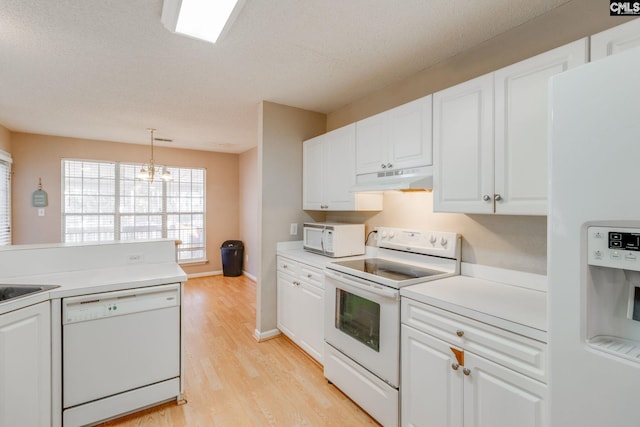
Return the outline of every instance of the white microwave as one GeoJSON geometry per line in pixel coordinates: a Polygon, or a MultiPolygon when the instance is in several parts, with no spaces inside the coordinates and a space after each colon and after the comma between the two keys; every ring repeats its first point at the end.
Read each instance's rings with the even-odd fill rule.
{"type": "Polygon", "coordinates": [[[360,255],[365,253],[364,235],[364,224],[321,223],[305,223],[303,229],[303,246],[305,250],[331,257],[342,257],[347,256],[360,255]]]}

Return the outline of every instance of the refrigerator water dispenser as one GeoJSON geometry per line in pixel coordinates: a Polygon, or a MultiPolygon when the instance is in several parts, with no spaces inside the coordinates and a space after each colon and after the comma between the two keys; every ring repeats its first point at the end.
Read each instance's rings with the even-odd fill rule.
{"type": "Polygon", "coordinates": [[[598,227],[588,227],[587,246],[588,250],[587,259],[588,264],[586,302],[586,343],[593,348],[640,364],[640,228],[598,227]]]}

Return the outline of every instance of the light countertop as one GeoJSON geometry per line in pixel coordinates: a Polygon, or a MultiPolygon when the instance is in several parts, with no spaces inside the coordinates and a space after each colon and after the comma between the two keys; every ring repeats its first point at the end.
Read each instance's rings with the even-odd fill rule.
{"type": "MultiPolygon", "coordinates": [[[[361,259],[367,257],[364,255],[335,258],[329,257],[304,250],[302,246],[302,241],[295,241],[291,242],[287,242],[279,243],[277,247],[277,255],[281,256],[309,265],[322,269],[326,267],[326,265],[332,262],[353,259],[361,259]]],[[[367,252],[372,248],[366,247],[367,252]]]]}
{"type": "Polygon", "coordinates": [[[546,308],[546,292],[483,279],[465,276],[455,276],[447,278],[401,288],[401,296],[425,303],[508,330],[546,342],[547,321],[546,308]]]}
{"type": "Polygon", "coordinates": [[[19,285],[23,284],[42,285],[58,285],[59,287],[51,290],[10,300],[6,302],[0,303],[0,314],[8,312],[51,299],[128,289],[187,281],[187,277],[183,270],[174,262],[166,263],[144,264],[120,266],[63,272],[0,279],[0,285],[19,285]]]}

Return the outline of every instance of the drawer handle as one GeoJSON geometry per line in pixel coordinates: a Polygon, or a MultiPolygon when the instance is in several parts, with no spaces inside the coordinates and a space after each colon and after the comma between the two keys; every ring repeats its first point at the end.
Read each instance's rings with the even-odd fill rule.
{"type": "Polygon", "coordinates": [[[287,269],[289,267],[285,264],[283,264],[283,269],[287,269]]]}
{"type": "Polygon", "coordinates": [[[457,329],[456,334],[458,337],[462,337],[464,335],[464,331],[462,330],[458,330],[457,329]]]}
{"type": "Polygon", "coordinates": [[[457,369],[461,366],[457,363],[452,363],[451,368],[454,370],[459,370],[457,369]]]}
{"type": "Polygon", "coordinates": [[[299,286],[301,284],[297,281],[293,281],[293,283],[295,286],[299,286]]]}
{"type": "Polygon", "coordinates": [[[312,274],[308,273],[307,276],[307,278],[312,278],[312,274]]]}
{"type": "Polygon", "coordinates": [[[469,376],[471,372],[471,370],[467,368],[465,368],[463,369],[463,373],[465,376],[469,376]]]}

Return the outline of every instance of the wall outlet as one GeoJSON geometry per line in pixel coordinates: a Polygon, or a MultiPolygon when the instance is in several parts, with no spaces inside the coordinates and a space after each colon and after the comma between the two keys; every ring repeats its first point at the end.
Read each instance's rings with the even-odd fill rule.
{"type": "Polygon", "coordinates": [[[296,223],[291,223],[290,226],[290,235],[297,235],[298,228],[298,224],[296,223]]]}
{"type": "Polygon", "coordinates": [[[143,261],[143,255],[141,254],[130,254],[127,256],[127,260],[128,264],[135,264],[142,263],[143,261]]]}

